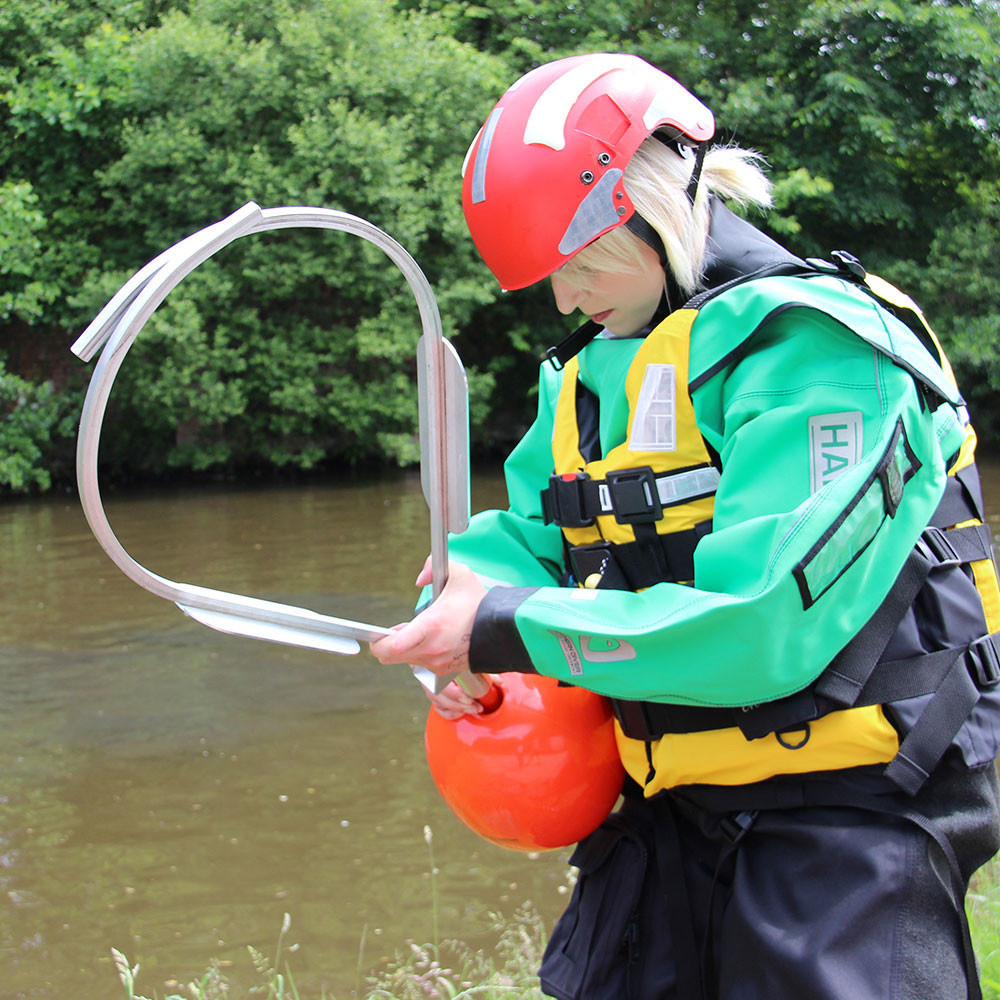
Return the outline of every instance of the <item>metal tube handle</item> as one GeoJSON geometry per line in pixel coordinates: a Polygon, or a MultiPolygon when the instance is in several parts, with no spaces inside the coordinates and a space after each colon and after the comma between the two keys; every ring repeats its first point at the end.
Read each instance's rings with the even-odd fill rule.
{"type": "MultiPolygon", "coordinates": [[[[185,613],[213,629],[254,638],[343,653],[357,653],[360,641],[372,641],[391,632],[387,628],[324,615],[305,609],[172,581],[150,571],[131,558],[117,539],[104,511],[98,480],[98,457],[101,427],[113,383],[128,351],[150,316],[172,290],[193,269],[239,237],[270,230],[290,228],[323,228],[347,231],[377,245],[399,267],[416,300],[422,327],[421,395],[428,395],[420,409],[428,424],[425,432],[422,419],[422,477],[431,515],[431,550],[436,596],[447,578],[447,533],[463,531],[468,522],[468,442],[467,389],[460,359],[443,336],[438,308],[429,284],[413,259],[397,241],[367,221],[340,211],[308,207],[261,208],[251,201],[230,216],[187,237],[142,267],[106,305],[70,349],[85,361],[102,351],[84,401],[78,437],[77,472],[82,508],[97,541],[123,573],[148,591],[176,603],[185,613]]],[[[440,690],[448,680],[434,679],[433,690],[440,690]]]]}

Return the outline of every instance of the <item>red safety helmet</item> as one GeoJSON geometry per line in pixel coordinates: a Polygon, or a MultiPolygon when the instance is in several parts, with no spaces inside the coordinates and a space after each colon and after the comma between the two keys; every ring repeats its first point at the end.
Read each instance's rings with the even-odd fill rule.
{"type": "Polygon", "coordinates": [[[587,244],[633,217],[636,210],[623,185],[624,170],[637,149],[655,131],[682,146],[699,147],[714,135],[714,120],[711,111],[676,81],[637,56],[622,54],[588,54],[558,60],[538,67],[517,81],[500,99],[469,149],[463,169],[463,209],[472,238],[483,259],[505,290],[523,288],[550,275],[587,244]]]}

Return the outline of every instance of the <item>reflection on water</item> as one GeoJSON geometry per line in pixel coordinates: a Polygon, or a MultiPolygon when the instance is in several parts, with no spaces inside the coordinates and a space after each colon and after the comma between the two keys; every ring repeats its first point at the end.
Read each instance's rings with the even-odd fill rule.
{"type": "MultiPolygon", "coordinates": [[[[165,994],[165,979],[198,977],[212,955],[235,964],[227,970],[237,984],[251,977],[246,944],[271,952],[285,912],[291,913],[295,979],[304,994],[318,995],[321,983],[342,998],[351,994],[359,964],[368,969],[412,939],[432,938],[430,860],[422,829],[432,827],[440,882],[440,933],[490,949],[487,909],[506,911],[530,898],[550,923],[561,908],[566,851],[532,857],[482,843],[449,814],[429,780],[421,748],[426,699],[405,668],[383,668],[367,655],[340,657],[224,636],[201,627],[124,578],[93,541],[75,497],[0,504],[0,592],[5,600],[0,632],[0,997],[103,999],[120,994],[108,955],[113,945],[141,964],[139,990],[165,994]]],[[[147,567],[172,579],[268,598],[388,626],[409,616],[415,576],[428,547],[427,513],[416,476],[360,484],[256,489],[241,488],[130,495],[107,502],[108,515],[127,550],[147,567]]],[[[994,534],[1000,521],[1000,464],[984,469],[994,534]]],[[[474,480],[474,508],[503,503],[496,477],[474,480]]]]}
{"type": "MultiPolygon", "coordinates": [[[[489,947],[488,908],[507,911],[531,898],[550,920],[559,910],[566,852],[531,857],[482,842],[450,815],[428,778],[421,742],[427,701],[405,667],[384,668],[369,656],[341,657],[229,637],[205,629],[124,578],[93,541],[75,497],[0,504],[0,588],[5,606],[0,632],[0,995],[104,1000],[118,991],[108,952],[113,945],[141,964],[140,990],[163,994],[165,979],[200,976],[210,956],[233,962],[232,979],[252,979],[246,944],[271,952],[285,912],[292,914],[296,983],[318,995],[320,984],[346,997],[356,982],[361,940],[367,941],[361,963],[368,969],[411,939],[430,940],[432,916],[425,824],[433,828],[440,897],[440,933],[489,947]]],[[[149,568],[172,579],[276,600],[388,626],[408,616],[415,593],[412,583],[428,547],[427,513],[416,476],[360,484],[137,494],[107,501],[108,517],[129,553],[149,568]]],[[[498,479],[476,481],[473,498],[481,506],[501,502],[498,479]]]]}

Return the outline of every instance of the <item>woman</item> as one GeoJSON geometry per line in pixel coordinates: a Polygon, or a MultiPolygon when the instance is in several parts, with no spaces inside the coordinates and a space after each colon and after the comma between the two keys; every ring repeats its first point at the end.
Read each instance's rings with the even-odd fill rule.
{"type": "MultiPolygon", "coordinates": [[[[950,998],[981,995],[962,905],[969,876],[997,850],[998,658],[993,633],[1000,628],[1000,597],[972,459],[975,440],[946,362],[911,302],[842,253],[831,263],[800,260],[727,209],[724,201],[766,207],[769,188],[753,153],[708,145],[715,129],[710,111],[675,81],[633,55],[596,54],[552,62],[523,77],[501,98],[468,152],[462,192],[466,218],[478,251],[505,289],[517,289],[549,277],[559,311],[590,317],[542,365],[538,417],[505,464],[510,510],[483,512],[450,545],[452,573],[439,601],[371,649],[382,662],[409,662],[439,673],[537,671],[611,698],[620,753],[629,778],[623,808],[579,846],[572,860],[582,871],[572,903],[553,933],[541,972],[543,990],[558,998],[950,998]]],[[[454,684],[435,701],[446,714],[477,709],[454,684]]]]}

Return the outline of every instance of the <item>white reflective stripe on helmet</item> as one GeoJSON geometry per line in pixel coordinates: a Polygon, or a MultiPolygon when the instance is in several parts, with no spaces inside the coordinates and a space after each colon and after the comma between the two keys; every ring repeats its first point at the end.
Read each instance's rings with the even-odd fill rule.
{"type": "Polygon", "coordinates": [[[495,108],[481,131],[481,134],[473,168],[472,187],[472,199],[474,204],[483,202],[486,198],[485,183],[486,167],[493,136],[503,110],[502,108],[495,108]]]}
{"type": "Polygon", "coordinates": [[[638,57],[617,55],[599,56],[577,65],[562,75],[546,88],[537,100],[526,123],[523,140],[526,145],[541,144],[557,150],[563,149],[565,145],[565,127],[568,116],[586,88],[603,75],[614,70],[628,68],[638,57]]]}
{"type": "Polygon", "coordinates": [[[470,159],[478,141],[484,129],[481,127],[474,138],[472,142],[469,146],[465,155],[461,169],[460,176],[464,179],[467,171],[470,159]]]}

